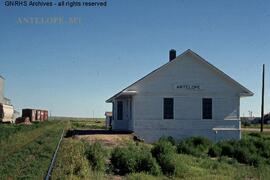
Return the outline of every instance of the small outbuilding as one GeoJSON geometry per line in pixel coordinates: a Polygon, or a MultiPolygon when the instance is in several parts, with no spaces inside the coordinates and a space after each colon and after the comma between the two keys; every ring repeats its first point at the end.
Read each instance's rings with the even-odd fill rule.
{"type": "Polygon", "coordinates": [[[106,122],[105,126],[106,126],[107,129],[111,129],[112,127],[112,112],[105,112],[106,122]]]}
{"type": "Polygon", "coordinates": [[[153,142],[157,140],[162,136],[171,136],[177,139],[181,139],[191,136],[203,136],[215,141],[227,139],[241,139],[241,123],[239,114],[240,104],[240,98],[254,95],[251,91],[246,88],[191,50],[189,49],[177,57],[175,50],[171,50],[169,54],[169,62],[160,67],[108,99],[106,103],[112,103],[112,130],[129,131],[134,132],[138,138],[143,139],[147,142],[153,142]]]}

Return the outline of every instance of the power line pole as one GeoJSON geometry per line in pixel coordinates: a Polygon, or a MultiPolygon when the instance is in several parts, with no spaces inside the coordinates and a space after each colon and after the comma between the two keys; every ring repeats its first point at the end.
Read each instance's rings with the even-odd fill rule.
{"type": "Polygon", "coordinates": [[[264,117],[264,85],[265,81],[264,83],[265,79],[265,64],[263,64],[262,80],[262,97],[261,112],[261,132],[263,132],[264,117]]]}

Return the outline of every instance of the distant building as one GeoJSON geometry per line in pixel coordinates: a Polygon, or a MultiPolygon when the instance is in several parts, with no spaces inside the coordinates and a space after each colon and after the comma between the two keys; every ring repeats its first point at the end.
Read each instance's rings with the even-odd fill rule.
{"type": "Polygon", "coordinates": [[[157,140],[162,136],[171,136],[177,139],[193,136],[203,136],[215,141],[226,139],[241,139],[241,125],[239,113],[240,99],[242,97],[252,96],[254,94],[217,68],[212,65],[191,50],[188,50],[176,57],[176,51],[171,49],[170,53],[169,62],[145,76],[107,100],[108,103],[112,103],[112,130],[124,130],[134,132],[139,138],[143,139],[147,142],[153,142],[157,140]]]}
{"type": "Polygon", "coordinates": [[[270,124],[270,113],[269,113],[265,115],[264,118],[264,123],[266,124],[270,124]]]}
{"type": "MultiPolygon", "coordinates": [[[[255,117],[249,122],[252,124],[260,124],[261,122],[261,117],[255,117]]],[[[270,124],[270,113],[266,114],[264,116],[264,124],[270,124]]]]}
{"type": "Polygon", "coordinates": [[[112,124],[112,112],[105,112],[106,122],[106,128],[109,128],[107,129],[111,128],[112,124]]]}
{"type": "Polygon", "coordinates": [[[14,112],[14,108],[11,103],[11,100],[5,97],[4,94],[4,80],[5,80],[0,74],[0,122],[15,122],[16,115],[15,117],[14,112]]]}
{"type": "Polygon", "coordinates": [[[3,103],[4,101],[4,79],[0,74],[0,103],[3,103]]]}

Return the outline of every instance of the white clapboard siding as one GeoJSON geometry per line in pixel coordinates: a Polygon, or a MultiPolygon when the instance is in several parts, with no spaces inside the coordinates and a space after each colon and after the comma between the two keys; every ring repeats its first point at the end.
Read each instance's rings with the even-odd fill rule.
{"type": "MultiPolygon", "coordinates": [[[[239,116],[240,98],[244,94],[251,97],[251,92],[214,67],[190,50],[188,50],[178,57],[155,71],[146,76],[142,79],[124,90],[137,93],[128,97],[132,102],[132,117],[129,121],[128,129],[133,131],[141,138],[149,142],[155,141],[163,135],[168,136],[172,136],[177,139],[184,138],[190,136],[204,136],[216,141],[224,139],[238,139],[241,137],[239,116]],[[174,98],[174,120],[163,120],[163,98],[167,97],[174,98]],[[202,119],[202,98],[212,98],[212,119],[208,120],[202,119]],[[200,87],[195,90],[185,88],[175,88],[179,85],[192,85],[200,87]]],[[[114,125],[113,129],[120,129],[126,126],[124,122],[114,121],[114,125]]],[[[115,97],[114,102],[117,101],[115,97]]],[[[117,110],[115,105],[115,112],[117,110]]]]}

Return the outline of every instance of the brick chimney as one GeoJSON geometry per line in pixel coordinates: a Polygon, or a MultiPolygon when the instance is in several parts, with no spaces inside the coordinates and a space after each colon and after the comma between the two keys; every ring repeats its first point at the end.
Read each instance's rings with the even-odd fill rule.
{"type": "Polygon", "coordinates": [[[169,52],[169,61],[171,61],[176,58],[176,50],[175,49],[171,49],[169,52]]]}

